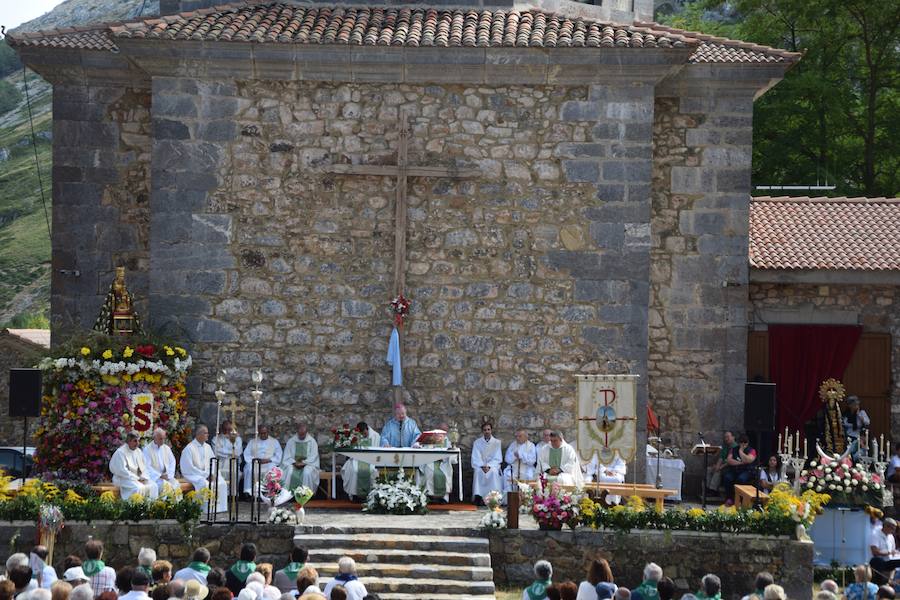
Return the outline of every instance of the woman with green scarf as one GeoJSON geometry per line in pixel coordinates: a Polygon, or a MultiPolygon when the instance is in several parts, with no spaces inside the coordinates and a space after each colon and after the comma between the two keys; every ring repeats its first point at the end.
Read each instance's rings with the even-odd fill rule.
{"type": "Polygon", "coordinates": [[[257,549],[254,543],[246,543],[241,546],[240,559],[234,563],[226,573],[226,585],[235,597],[239,595],[241,591],[244,587],[248,576],[256,570],[256,566],[255,559],[257,555],[257,549]]]}
{"type": "Polygon", "coordinates": [[[706,574],[701,581],[701,589],[695,596],[700,600],[721,600],[721,581],[719,577],[713,574],[706,574]]]}
{"type": "Polygon", "coordinates": [[[547,596],[546,592],[547,587],[551,585],[552,573],[552,567],[551,563],[545,560],[540,560],[535,563],[534,568],[535,581],[527,588],[523,591],[522,600],[546,600],[547,596]]]}

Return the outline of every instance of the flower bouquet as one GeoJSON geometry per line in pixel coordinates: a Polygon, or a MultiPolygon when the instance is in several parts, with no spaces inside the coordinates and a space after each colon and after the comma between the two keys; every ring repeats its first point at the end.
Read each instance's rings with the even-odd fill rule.
{"type": "Polygon", "coordinates": [[[346,422],[342,426],[330,429],[333,435],[333,448],[351,448],[358,447],[365,437],[359,429],[350,427],[346,422]]]}
{"type": "Polygon", "coordinates": [[[870,472],[863,466],[854,464],[850,456],[830,456],[822,451],[818,460],[811,461],[806,469],[800,472],[800,484],[802,489],[829,494],[836,503],[850,505],[866,505],[880,507],[883,503],[883,481],[879,474],[870,472]]]}
{"type": "Polygon", "coordinates": [[[507,521],[505,516],[501,510],[490,510],[481,518],[480,527],[484,529],[505,529],[507,526],[507,521]]]}
{"type": "Polygon", "coordinates": [[[48,552],[47,563],[52,562],[54,548],[57,535],[64,527],[64,516],[60,508],[54,504],[42,504],[39,509],[38,525],[38,529],[40,533],[40,544],[46,547],[48,552]]]}
{"type": "Polygon", "coordinates": [[[493,490],[484,497],[484,501],[487,507],[492,511],[499,510],[502,504],[502,495],[500,491],[493,490]]]}
{"type": "Polygon", "coordinates": [[[282,490],[281,482],[284,476],[283,471],[277,466],[270,469],[266,474],[263,481],[263,493],[272,505],[274,505],[275,500],[282,490]]]}
{"type": "Polygon", "coordinates": [[[411,481],[406,479],[401,468],[396,481],[381,482],[374,485],[368,495],[363,512],[398,514],[402,515],[411,514],[425,514],[427,510],[427,496],[424,488],[417,486],[411,481]]]}
{"type": "Polygon", "coordinates": [[[565,491],[555,482],[548,487],[545,476],[541,476],[539,489],[533,495],[531,505],[531,514],[541,529],[560,530],[565,524],[573,528],[579,523],[579,503],[581,495],[565,491]]]}
{"type": "Polygon", "coordinates": [[[294,525],[298,524],[294,513],[286,509],[280,508],[274,508],[269,514],[267,518],[267,523],[272,524],[277,524],[294,525]]]}
{"type": "Polygon", "coordinates": [[[294,489],[292,493],[294,501],[294,511],[296,522],[298,525],[302,524],[305,518],[305,505],[314,496],[314,491],[308,487],[303,485],[300,485],[294,489]]]}

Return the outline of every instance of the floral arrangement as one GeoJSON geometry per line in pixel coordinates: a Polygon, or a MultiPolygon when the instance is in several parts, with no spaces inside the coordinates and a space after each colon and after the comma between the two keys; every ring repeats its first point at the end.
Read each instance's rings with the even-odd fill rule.
{"type": "Polygon", "coordinates": [[[267,523],[272,524],[297,525],[297,523],[295,514],[291,511],[281,508],[275,508],[268,514],[267,523]]]}
{"type": "Polygon", "coordinates": [[[631,497],[622,505],[607,507],[588,498],[582,498],[579,505],[581,523],[596,529],[600,528],[628,532],[634,529],[667,530],[682,530],[727,533],[746,533],[771,536],[792,536],[796,534],[798,524],[808,528],[830,499],[828,495],[809,490],[797,497],[788,484],[777,484],[769,495],[769,501],[762,510],[739,510],[734,507],[720,507],[714,510],[704,510],[699,508],[658,511],[638,497],[631,497]]]}
{"type": "Polygon", "coordinates": [[[407,315],[410,313],[411,301],[400,294],[391,301],[390,304],[391,310],[394,316],[394,320],[397,327],[402,327],[403,322],[407,315]]]}
{"type": "Polygon", "coordinates": [[[854,464],[849,456],[832,456],[820,451],[819,460],[812,460],[806,469],[800,472],[800,483],[803,489],[829,494],[836,503],[854,505],[883,506],[883,482],[880,474],[869,472],[866,468],[854,464]]]}
{"type": "Polygon", "coordinates": [[[263,491],[265,495],[272,503],[282,490],[281,482],[284,477],[284,473],[278,466],[273,467],[265,474],[263,482],[263,491]]]}
{"type": "Polygon", "coordinates": [[[293,497],[297,508],[303,507],[314,495],[314,491],[310,488],[301,484],[293,490],[293,497]]]}
{"type": "Polygon", "coordinates": [[[499,510],[502,505],[503,496],[501,492],[493,490],[484,497],[484,501],[489,510],[499,510]]]}
{"type": "MultiPolygon", "coordinates": [[[[39,426],[35,436],[38,440],[35,459],[35,472],[47,479],[69,479],[92,484],[106,478],[109,459],[129,431],[137,431],[135,419],[131,412],[132,396],[151,393],[154,399],[152,415],[148,415],[154,426],[166,429],[175,453],[189,441],[190,432],[187,424],[185,378],[192,364],[191,356],[181,347],[146,342],[138,343],[127,338],[96,336],[85,342],[59,350],[39,363],[45,385],[39,426]]],[[[148,427],[140,433],[152,435],[148,427]]]]}
{"type": "Polygon", "coordinates": [[[63,514],[59,506],[52,504],[42,504],[39,508],[37,524],[42,533],[58,534],[63,529],[65,522],[63,514]]]}
{"type": "Polygon", "coordinates": [[[566,525],[572,528],[579,524],[579,519],[581,495],[563,490],[557,483],[547,484],[546,478],[542,475],[539,480],[539,487],[532,496],[530,502],[530,514],[542,528],[559,529],[566,525]]]}
{"type": "Polygon", "coordinates": [[[503,511],[498,509],[499,510],[490,510],[481,518],[480,527],[484,529],[505,529],[507,526],[507,521],[503,511]]]}
{"type": "Polygon", "coordinates": [[[332,428],[331,431],[333,435],[333,444],[334,448],[351,448],[358,447],[362,441],[366,439],[362,432],[356,427],[352,428],[346,423],[341,426],[332,428]]]}
{"type": "Polygon", "coordinates": [[[425,514],[427,510],[427,496],[424,488],[417,486],[405,477],[401,468],[396,480],[378,483],[373,486],[368,495],[363,510],[365,512],[407,515],[408,514],[425,514]]]}

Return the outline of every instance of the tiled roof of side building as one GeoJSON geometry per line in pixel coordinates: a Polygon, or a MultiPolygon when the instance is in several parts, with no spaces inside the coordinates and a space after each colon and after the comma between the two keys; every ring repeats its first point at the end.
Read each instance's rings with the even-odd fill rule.
{"type": "Polygon", "coordinates": [[[840,269],[870,271],[900,271],[900,199],[864,198],[756,197],[752,199],[750,206],[750,225],[749,258],[751,267],[759,269],[784,269],[807,270],[840,269]]]}
{"type": "Polygon", "coordinates": [[[674,35],[681,35],[701,42],[696,51],[691,55],[689,62],[696,63],[731,63],[754,64],[791,63],[798,61],[802,57],[802,53],[789,51],[772,47],[695,32],[670,27],[651,22],[635,22],[636,25],[648,27],[674,35]]]}
{"type": "Polygon", "coordinates": [[[7,39],[12,46],[89,50],[116,52],[118,48],[111,36],[108,24],[95,24],[84,27],[46,30],[26,33],[7,33],[7,39]]]}

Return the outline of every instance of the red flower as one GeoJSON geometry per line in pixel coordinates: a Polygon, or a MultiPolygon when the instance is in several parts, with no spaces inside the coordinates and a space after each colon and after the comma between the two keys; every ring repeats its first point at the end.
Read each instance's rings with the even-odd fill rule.
{"type": "Polygon", "coordinates": [[[156,350],[154,345],[150,344],[146,345],[140,345],[136,346],[135,351],[142,356],[146,358],[152,358],[154,355],[156,350]]]}

